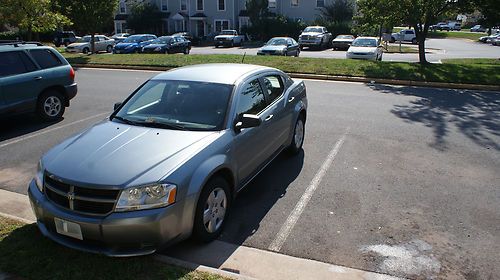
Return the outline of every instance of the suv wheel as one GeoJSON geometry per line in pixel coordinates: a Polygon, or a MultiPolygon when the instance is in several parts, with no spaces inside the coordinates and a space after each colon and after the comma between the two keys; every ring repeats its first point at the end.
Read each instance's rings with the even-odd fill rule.
{"type": "Polygon", "coordinates": [[[303,116],[299,116],[299,117],[296,122],[294,130],[294,134],[292,138],[292,142],[288,149],[289,151],[292,155],[296,154],[302,149],[305,133],[305,121],[303,116]]]}
{"type": "Polygon", "coordinates": [[[207,182],[201,193],[197,204],[193,228],[193,238],[198,241],[205,242],[209,242],[217,238],[220,234],[223,228],[229,212],[229,208],[231,204],[231,197],[229,189],[229,185],[227,181],[221,177],[214,177],[207,182]]]}
{"type": "Polygon", "coordinates": [[[40,117],[45,120],[49,121],[56,120],[61,118],[65,111],[64,98],[60,93],[54,90],[49,90],[41,95],[38,100],[37,107],[37,112],[40,117]]]}

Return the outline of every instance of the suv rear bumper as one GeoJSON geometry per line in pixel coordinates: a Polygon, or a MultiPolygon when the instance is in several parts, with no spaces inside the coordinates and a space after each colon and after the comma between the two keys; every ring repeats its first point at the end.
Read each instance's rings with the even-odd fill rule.
{"type": "Polygon", "coordinates": [[[75,97],[77,93],[78,88],[76,83],[74,83],[70,85],[64,87],[65,89],[66,96],[68,101],[75,97]]]}

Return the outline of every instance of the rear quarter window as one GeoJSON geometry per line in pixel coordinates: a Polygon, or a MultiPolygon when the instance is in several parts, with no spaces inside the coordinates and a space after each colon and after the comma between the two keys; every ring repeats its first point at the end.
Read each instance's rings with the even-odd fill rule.
{"type": "Polygon", "coordinates": [[[30,54],[43,70],[44,69],[55,67],[62,65],[64,64],[62,62],[51,50],[47,49],[38,49],[34,50],[30,50],[30,54]]]}
{"type": "Polygon", "coordinates": [[[20,51],[13,51],[11,52],[0,52],[0,77],[8,76],[30,72],[36,70],[37,68],[24,52],[20,51]]]}

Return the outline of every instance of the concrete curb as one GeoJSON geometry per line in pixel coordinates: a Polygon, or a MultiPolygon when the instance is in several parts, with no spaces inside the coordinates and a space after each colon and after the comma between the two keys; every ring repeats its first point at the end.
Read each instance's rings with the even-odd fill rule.
{"type": "MultiPolygon", "coordinates": [[[[287,73],[293,78],[296,78],[318,80],[339,81],[351,82],[374,83],[395,85],[442,88],[455,89],[478,90],[500,92],[500,86],[492,85],[466,84],[462,83],[424,82],[426,81],[399,80],[392,79],[374,78],[365,77],[343,76],[328,75],[318,74],[292,73],[287,73]]],[[[141,70],[158,71],[168,71],[177,67],[157,66],[148,66],[126,65],[87,64],[71,64],[76,68],[86,68],[109,69],[141,70]]]]}

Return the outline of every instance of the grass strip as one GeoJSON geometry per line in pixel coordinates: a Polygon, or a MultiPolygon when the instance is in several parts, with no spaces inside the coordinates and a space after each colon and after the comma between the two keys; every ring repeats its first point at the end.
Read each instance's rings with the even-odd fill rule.
{"type": "Polygon", "coordinates": [[[170,266],[156,261],[151,257],[113,258],[92,254],[85,253],[63,247],[42,236],[35,224],[28,225],[0,216],[0,271],[8,273],[27,279],[70,279],[74,280],[103,279],[115,279],[119,280],[130,279],[147,279],[154,280],[158,279],[209,280],[227,279],[218,275],[210,274],[205,272],[191,271],[181,268],[170,266]]]}
{"type": "Polygon", "coordinates": [[[495,59],[480,59],[444,60],[442,64],[434,64],[422,65],[417,63],[401,62],[379,62],[360,60],[337,59],[280,57],[272,56],[257,56],[249,55],[244,57],[240,55],[225,55],[221,54],[207,55],[176,55],[154,54],[91,55],[71,54],[63,54],[71,64],[90,64],[124,66],[146,66],[167,67],[171,68],[204,63],[244,63],[274,67],[290,73],[321,74],[328,75],[376,78],[433,82],[456,83],[491,85],[500,85],[500,62],[495,59]]]}

